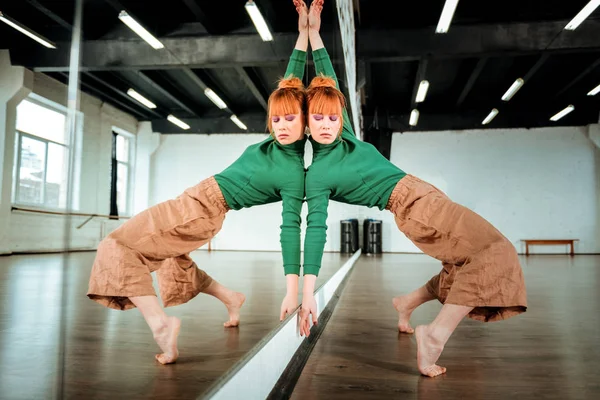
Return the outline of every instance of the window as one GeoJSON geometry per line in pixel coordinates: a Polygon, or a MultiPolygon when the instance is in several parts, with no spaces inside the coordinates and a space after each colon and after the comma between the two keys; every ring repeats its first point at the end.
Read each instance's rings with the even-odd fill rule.
{"type": "Polygon", "coordinates": [[[65,126],[66,122],[66,112],[61,112],[31,97],[22,101],[17,107],[17,116],[15,144],[15,183],[13,187],[13,202],[18,204],[63,209],[67,207],[67,183],[69,167],[70,144],[66,134],[65,126]]]}
{"type": "Polygon", "coordinates": [[[116,128],[113,128],[113,141],[111,185],[111,215],[116,215],[125,216],[130,214],[130,198],[132,170],[133,139],[133,135],[127,133],[116,128]]]}

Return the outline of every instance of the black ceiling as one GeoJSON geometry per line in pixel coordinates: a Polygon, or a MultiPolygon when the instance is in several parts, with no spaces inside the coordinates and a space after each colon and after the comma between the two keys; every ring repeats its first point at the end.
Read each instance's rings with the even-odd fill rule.
{"type": "MultiPolygon", "coordinates": [[[[582,125],[599,122],[600,96],[585,96],[591,89],[600,84],[600,7],[576,31],[564,31],[564,26],[587,4],[589,0],[543,0],[489,2],[478,0],[460,0],[448,35],[434,33],[445,0],[434,0],[423,2],[354,0],[356,33],[357,85],[362,90],[364,126],[369,127],[376,113],[379,123],[397,130],[425,130],[582,125]],[[418,82],[426,78],[431,83],[426,101],[418,105],[421,115],[417,127],[408,125],[418,82]],[[500,98],[518,77],[525,78],[525,85],[508,103],[500,98]],[[575,105],[576,110],[557,123],[548,119],[569,104],[575,105]],[[480,124],[493,107],[501,112],[489,126],[480,124]]],[[[254,132],[264,132],[266,99],[283,73],[297,34],[297,18],[291,0],[256,0],[274,33],[274,42],[262,42],[243,7],[247,0],[171,0],[165,3],[141,0],[85,0],[83,12],[83,41],[81,89],[143,120],[152,120],[155,131],[169,133],[244,132],[228,119],[233,112],[254,132]],[[116,17],[125,9],[164,43],[166,49],[157,51],[142,41],[116,17]],[[125,94],[132,87],[159,106],[151,111],[125,94]],[[226,101],[229,109],[219,110],[202,92],[208,86],[226,101]],[[170,113],[191,124],[192,129],[183,131],[165,120],[170,113]]],[[[48,50],[4,24],[0,24],[0,48],[9,48],[13,65],[22,65],[66,82],[68,78],[69,50],[75,0],[0,0],[0,11],[56,43],[57,50],[48,50]]],[[[341,77],[344,73],[341,44],[335,0],[326,0],[323,17],[323,37],[341,77]]],[[[314,76],[313,67],[307,67],[307,80],[314,76]]]]}

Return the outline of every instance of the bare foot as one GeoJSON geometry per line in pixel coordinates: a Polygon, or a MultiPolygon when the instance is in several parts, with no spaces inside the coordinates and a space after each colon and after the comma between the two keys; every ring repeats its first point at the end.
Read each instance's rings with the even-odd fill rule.
{"type": "Polygon", "coordinates": [[[398,312],[399,316],[398,328],[400,332],[411,334],[415,332],[414,331],[409,322],[410,317],[413,310],[408,308],[406,298],[406,296],[397,296],[399,297],[394,297],[392,302],[394,307],[398,312]]]}
{"type": "Polygon", "coordinates": [[[443,350],[443,344],[441,344],[431,335],[429,326],[422,325],[417,327],[415,331],[418,349],[417,352],[417,361],[419,370],[424,376],[434,377],[446,372],[446,368],[435,364],[439,358],[443,350]]]}
{"type": "Polygon", "coordinates": [[[229,317],[229,321],[225,322],[224,325],[226,327],[235,327],[239,325],[240,319],[240,310],[242,306],[245,301],[245,295],[241,293],[237,292],[233,292],[233,296],[225,302],[228,311],[229,317]]]}
{"type": "Polygon", "coordinates": [[[164,353],[158,354],[154,357],[162,364],[167,364],[174,363],[178,357],[179,353],[177,347],[177,337],[179,333],[181,322],[177,317],[168,317],[166,324],[159,328],[154,334],[154,339],[164,353]]]}

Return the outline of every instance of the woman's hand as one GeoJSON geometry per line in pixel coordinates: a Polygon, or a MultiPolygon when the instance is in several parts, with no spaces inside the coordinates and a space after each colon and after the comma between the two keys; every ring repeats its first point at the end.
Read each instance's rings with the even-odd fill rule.
{"type": "Polygon", "coordinates": [[[324,0],[313,0],[313,1],[308,12],[308,19],[309,29],[319,32],[321,24],[321,14],[323,7],[324,0]]]}

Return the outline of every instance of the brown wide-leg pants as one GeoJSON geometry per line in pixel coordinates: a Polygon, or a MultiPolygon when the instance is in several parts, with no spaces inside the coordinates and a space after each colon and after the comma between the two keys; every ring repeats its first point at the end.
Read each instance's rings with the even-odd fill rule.
{"type": "Polygon", "coordinates": [[[398,227],[420,250],[442,262],[443,270],[426,284],[426,289],[442,303],[475,307],[468,316],[473,319],[487,322],[506,319],[526,311],[527,305],[526,290],[522,271],[515,247],[501,233],[482,217],[465,207],[453,202],[442,192],[433,186],[411,175],[407,175],[399,181],[391,195],[386,208],[393,212],[398,227]]]}
{"type": "Polygon", "coordinates": [[[140,213],[125,223],[102,240],[98,247],[89,282],[88,297],[105,306],[119,310],[127,310],[135,307],[128,297],[156,295],[153,287],[151,273],[156,270],[161,297],[165,307],[186,303],[210,285],[213,280],[205,272],[198,268],[188,254],[205,244],[221,229],[226,213],[229,209],[215,178],[211,177],[186,190],[176,198],[156,205],[140,213]]]}

